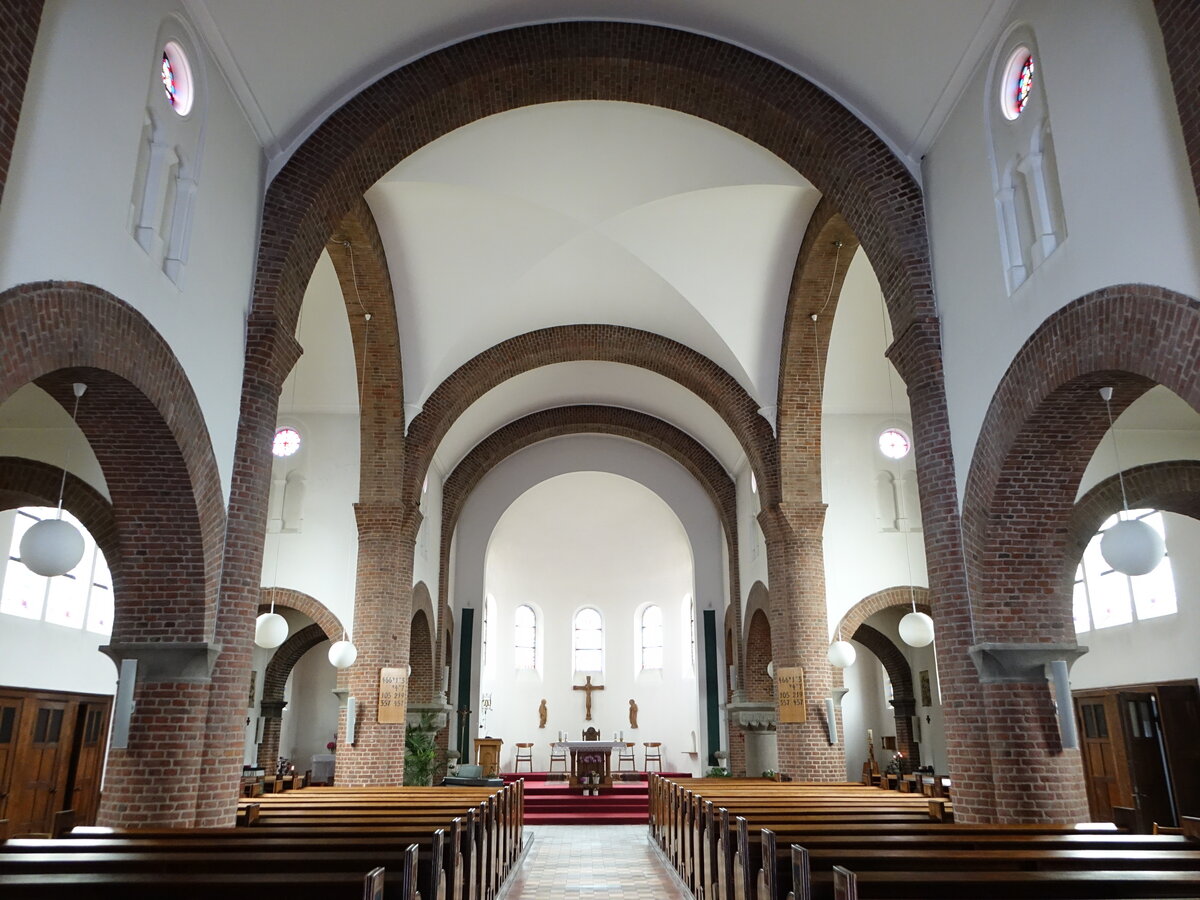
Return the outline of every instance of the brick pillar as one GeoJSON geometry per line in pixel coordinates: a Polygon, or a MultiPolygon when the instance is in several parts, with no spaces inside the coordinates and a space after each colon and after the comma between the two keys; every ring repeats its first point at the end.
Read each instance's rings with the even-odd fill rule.
{"type": "Polygon", "coordinates": [[[282,711],[285,704],[284,700],[271,700],[263,699],[260,704],[260,714],[263,718],[263,726],[262,739],[258,746],[257,765],[272,773],[278,764],[281,733],[282,711]]]}
{"type": "Polygon", "coordinates": [[[778,723],[777,728],[779,771],[803,781],[842,781],[846,778],[843,744],[829,745],[824,700],[829,696],[832,684],[832,668],[827,660],[828,634],[823,555],[823,528],[826,506],[822,503],[784,504],[764,508],[758,517],[766,538],[771,597],[771,627],[774,667],[801,666],[804,670],[808,721],[802,724],[778,723]]]}
{"type": "Polygon", "coordinates": [[[896,727],[896,742],[898,750],[903,756],[900,766],[901,774],[911,773],[917,766],[921,765],[919,754],[919,747],[914,738],[912,726],[912,717],[916,715],[917,711],[915,698],[910,697],[906,698],[895,697],[893,705],[896,727]]]}
{"type": "Polygon", "coordinates": [[[247,329],[247,348],[227,521],[218,618],[214,628],[220,653],[213,668],[206,729],[207,736],[194,824],[198,827],[228,826],[234,824],[244,753],[244,722],[253,654],[254,627],[261,595],[261,576],[272,463],[271,446],[277,420],[279,394],[285,377],[303,352],[293,335],[276,322],[251,314],[247,329]]]}
{"type": "Polygon", "coordinates": [[[403,781],[405,724],[379,724],[376,715],[381,667],[407,668],[409,656],[413,556],[421,517],[417,505],[356,503],[355,508],[358,531],[358,558],[353,641],[359,652],[355,664],[347,670],[345,683],[358,708],[354,744],[345,744],[345,711],[339,717],[339,749],[335,779],[339,786],[399,785],[403,781]]]}
{"type": "Polygon", "coordinates": [[[1165,51],[1180,118],[1184,142],[1195,189],[1200,200],[1200,63],[1195,50],[1200,40],[1200,6],[1192,0],[1155,0],[1154,4],[1164,40],[1165,51]]]}
{"type": "Polygon", "coordinates": [[[0,199],[3,194],[24,98],[28,75],[42,16],[43,0],[6,0],[0,7],[0,111],[0,199]]]}

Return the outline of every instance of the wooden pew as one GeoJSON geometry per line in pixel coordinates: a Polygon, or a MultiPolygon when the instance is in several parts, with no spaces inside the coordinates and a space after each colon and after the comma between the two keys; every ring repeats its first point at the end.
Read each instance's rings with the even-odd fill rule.
{"type": "Polygon", "coordinates": [[[267,872],[230,874],[208,872],[182,879],[173,873],[84,874],[52,875],[0,874],[0,895],[7,900],[58,900],[63,897],[86,897],[90,900],[173,900],[210,900],[215,897],[231,900],[260,900],[265,895],[275,895],[294,900],[362,900],[368,875],[361,872],[344,873],[338,872],[301,873],[267,872]]]}

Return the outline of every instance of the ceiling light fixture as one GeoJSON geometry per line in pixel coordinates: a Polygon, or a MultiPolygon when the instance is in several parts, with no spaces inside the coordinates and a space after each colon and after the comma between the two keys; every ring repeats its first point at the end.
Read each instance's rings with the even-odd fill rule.
{"type": "Polygon", "coordinates": [[[1160,563],[1165,554],[1165,545],[1162,538],[1152,526],[1140,519],[1124,519],[1130,513],[1111,408],[1112,387],[1101,387],[1099,392],[1105,403],[1113,441],[1114,455],[1122,496],[1122,511],[1118,513],[1118,522],[1104,532],[1101,542],[1101,553],[1105,561],[1115,570],[1129,576],[1137,576],[1149,573],[1160,563]]]}
{"type": "MultiPolygon", "coordinates": [[[[56,519],[42,519],[29,528],[22,537],[19,549],[21,561],[37,575],[53,577],[65,574],[75,568],[81,560],[85,549],[84,540],[78,529],[68,521],[62,519],[63,503],[72,436],[68,440],[62,471],[56,519]]],[[[74,425],[80,399],[86,390],[85,383],[75,382],[72,387],[75,398],[72,419],[74,425]]]]}

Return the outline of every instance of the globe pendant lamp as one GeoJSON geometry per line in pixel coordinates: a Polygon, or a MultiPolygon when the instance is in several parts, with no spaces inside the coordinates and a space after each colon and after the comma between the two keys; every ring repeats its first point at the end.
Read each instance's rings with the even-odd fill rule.
{"type": "Polygon", "coordinates": [[[934,623],[929,615],[915,610],[903,616],[899,624],[899,635],[905,643],[915,648],[924,647],[932,643],[934,636],[934,623]]]}
{"type": "MultiPolygon", "coordinates": [[[[75,568],[82,558],[85,547],[83,536],[71,523],[62,519],[63,498],[67,473],[67,461],[63,466],[57,518],[42,520],[30,527],[22,537],[19,550],[21,561],[35,574],[47,577],[63,575],[75,568]]],[[[80,399],[86,390],[86,385],[82,383],[73,383],[75,402],[71,418],[74,424],[80,399]]],[[[66,457],[69,462],[69,444],[66,457]]]]}
{"type": "Polygon", "coordinates": [[[827,654],[827,658],[831,665],[843,669],[853,665],[856,659],[856,650],[850,642],[839,639],[831,644],[827,654]]]}
{"type": "Polygon", "coordinates": [[[1165,555],[1165,544],[1156,530],[1145,521],[1122,518],[1129,510],[1111,410],[1112,387],[1100,388],[1100,393],[1105,402],[1113,438],[1114,454],[1122,496],[1123,510],[1118,515],[1119,521],[1105,532],[1101,540],[1101,554],[1106,562],[1115,570],[1129,576],[1144,575],[1155,569],[1165,555]]]}
{"type": "Polygon", "coordinates": [[[281,615],[274,613],[272,603],[272,611],[259,615],[256,620],[255,637],[255,645],[265,649],[273,649],[279,647],[288,636],[288,625],[286,621],[281,615]]]}
{"type": "Polygon", "coordinates": [[[356,660],[358,652],[354,644],[343,636],[343,639],[333,643],[329,648],[328,655],[329,662],[337,669],[345,669],[352,665],[356,660]]]}

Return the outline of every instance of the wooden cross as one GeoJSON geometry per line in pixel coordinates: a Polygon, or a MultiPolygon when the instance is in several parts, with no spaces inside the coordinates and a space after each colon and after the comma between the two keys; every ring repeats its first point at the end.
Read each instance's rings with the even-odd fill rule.
{"type": "Polygon", "coordinates": [[[585,720],[591,720],[592,691],[605,690],[604,686],[599,686],[591,684],[591,676],[587,675],[585,684],[580,686],[573,686],[573,691],[586,691],[585,716],[585,720]]]}

